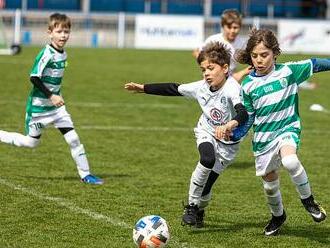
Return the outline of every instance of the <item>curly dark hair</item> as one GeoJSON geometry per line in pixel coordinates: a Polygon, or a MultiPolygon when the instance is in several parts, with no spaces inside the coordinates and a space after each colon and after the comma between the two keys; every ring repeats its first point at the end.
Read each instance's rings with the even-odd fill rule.
{"type": "Polygon", "coordinates": [[[229,65],[230,63],[231,55],[230,51],[226,48],[224,44],[217,42],[210,42],[205,46],[199,54],[197,58],[197,61],[199,65],[204,61],[207,60],[212,63],[215,63],[221,66],[224,66],[225,64],[229,65]]]}
{"type": "Polygon", "coordinates": [[[254,28],[250,31],[249,36],[249,38],[245,49],[239,50],[235,53],[235,58],[239,63],[243,64],[247,64],[253,66],[252,60],[251,57],[251,53],[255,46],[262,42],[267,48],[272,50],[274,54],[274,56],[277,56],[281,54],[281,50],[279,46],[279,43],[273,31],[272,31],[268,29],[258,29],[254,28]]]}

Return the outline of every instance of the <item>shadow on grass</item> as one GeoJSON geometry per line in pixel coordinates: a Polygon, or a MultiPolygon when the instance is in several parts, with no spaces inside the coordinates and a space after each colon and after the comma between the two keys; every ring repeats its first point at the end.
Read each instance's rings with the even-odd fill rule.
{"type": "Polygon", "coordinates": [[[281,233],[281,236],[285,236],[289,238],[292,237],[298,237],[308,239],[315,242],[321,243],[330,247],[330,240],[329,236],[330,232],[330,227],[320,224],[316,224],[312,225],[299,226],[291,227],[284,227],[281,233]]]}
{"type": "MultiPolygon", "coordinates": [[[[326,245],[326,247],[330,247],[330,240],[329,235],[330,231],[330,227],[323,224],[315,224],[311,225],[295,226],[290,226],[284,225],[281,229],[278,237],[286,238],[290,239],[295,238],[300,238],[307,239],[314,242],[317,242],[321,245],[326,245]]],[[[260,236],[264,236],[263,229],[266,223],[262,222],[259,220],[253,220],[244,222],[240,221],[234,222],[222,219],[221,219],[218,224],[213,222],[209,223],[206,221],[205,227],[200,229],[194,228],[189,229],[194,235],[198,234],[203,235],[206,233],[215,233],[220,232],[223,234],[225,233],[229,235],[235,233],[242,233],[242,231],[251,228],[255,228],[260,229],[260,232],[255,235],[260,236]]],[[[269,236],[264,238],[270,238],[269,236]]]]}
{"type": "Polygon", "coordinates": [[[237,169],[242,170],[240,169],[254,168],[255,164],[254,166],[254,162],[239,162],[233,161],[235,162],[228,167],[228,168],[232,170],[233,169],[237,169]]]}
{"type": "Polygon", "coordinates": [[[263,223],[262,224],[258,221],[248,221],[242,222],[240,221],[234,222],[222,219],[218,222],[220,223],[211,223],[206,221],[204,228],[196,229],[198,228],[193,228],[190,230],[194,233],[206,233],[219,232],[236,233],[240,232],[244,229],[249,228],[257,228],[262,227],[263,223]]]}

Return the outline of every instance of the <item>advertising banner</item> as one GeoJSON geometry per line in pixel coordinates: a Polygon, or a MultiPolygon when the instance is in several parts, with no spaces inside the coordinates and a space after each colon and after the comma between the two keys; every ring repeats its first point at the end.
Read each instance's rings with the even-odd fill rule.
{"type": "Polygon", "coordinates": [[[278,37],[282,51],[286,53],[293,53],[316,54],[330,54],[330,21],[321,21],[289,20],[280,20],[278,24],[278,37]]]}
{"type": "Polygon", "coordinates": [[[204,40],[204,22],[203,17],[193,16],[162,15],[137,15],[135,25],[135,48],[162,49],[194,49],[200,46],[204,40]]]}

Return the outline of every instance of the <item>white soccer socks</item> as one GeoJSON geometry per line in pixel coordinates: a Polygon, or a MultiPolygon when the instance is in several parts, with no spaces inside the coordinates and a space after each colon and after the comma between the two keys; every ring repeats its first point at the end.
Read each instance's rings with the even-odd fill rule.
{"type": "Polygon", "coordinates": [[[212,170],[207,168],[200,163],[198,161],[198,163],[191,177],[189,192],[189,204],[193,203],[197,205],[198,206],[200,205],[201,197],[204,187],[208,179],[209,175],[211,171],[212,170]]]}
{"type": "Polygon", "coordinates": [[[286,157],[282,158],[282,163],[283,165],[288,171],[292,180],[296,186],[296,189],[299,194],[301,199],[305,199],[309,197],[311,194],[311,190],[308,178],[306,172],[304,168],[300,162],[296,154],[291,154],[293,155],[284,156],[286,157]]]}
{"type": "Polygon", "coordinates": [[[32,148],[36,147],[39,143],[39,139],[33,138],[27,135],[27,136],[20,134],[21,133],[9,132],[0,130],[0,141],[7,144],[14,145],[20,147],[25,147],[32,148]]]}
{"type": "Polygon", "coordinates": [[[281,216],[283,213],[283,206],[281,194],[279,188],[279,179],[277,179],[277,180],[269,182],[263,180],[263,184],[265,195],[266,195],[270,211],[275,216],[281,216]]]}
{"type": "Polygon", "coordinates": [[[70,131],[64,135],[65,141],[69,144],[71,151],[72,158],[73,158],[76,164],[80,177],[83,178],[88,175],[90,174],[88,161],[87,158],[84,147],[80,142],[79,138],[75,130],[70,131]]]}

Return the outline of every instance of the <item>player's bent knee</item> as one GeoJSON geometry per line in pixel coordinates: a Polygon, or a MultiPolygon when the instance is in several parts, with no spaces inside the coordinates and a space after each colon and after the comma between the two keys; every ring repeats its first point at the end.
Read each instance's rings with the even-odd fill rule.
{"type": "Polygon", "coordinates": [[[282,158],[282,163],[285,168],[291,173],[289,174],[299,174],[302,169],[303,171],[303,168],[296,154],[291,154],[293,155],[284,156],[286,157],[282,158]]]}
{"type": "Polygon", "coordinates": [[[198,148],[200,155],[200,162],[203,166],[207,168],[212,169],[215,163],[215,154],[213,144],[209,142],[202,142],[198,147],[198,148]]]}
{"type": "Polygon", "coordinates": [[[212,169],[215,163],[215,157],[213,156],[202,155],[200,159],[200,163],[207,168],[212,169]]]}
{"type": "Polygon", "coordinates": [[[274,196],[278,194],[279,190],[279,181],[277,178],[277,180],[269,182],[263,180],[263,184],[264,190],[266,195],[270,196],[274,196]]]}

